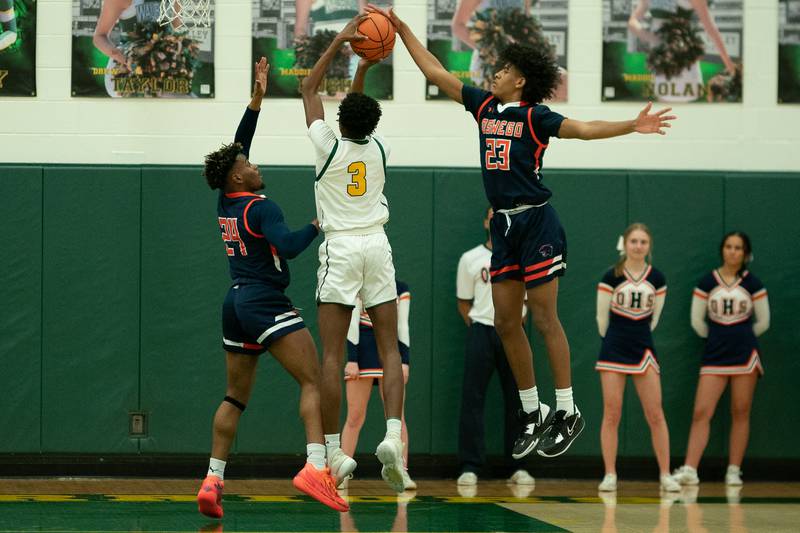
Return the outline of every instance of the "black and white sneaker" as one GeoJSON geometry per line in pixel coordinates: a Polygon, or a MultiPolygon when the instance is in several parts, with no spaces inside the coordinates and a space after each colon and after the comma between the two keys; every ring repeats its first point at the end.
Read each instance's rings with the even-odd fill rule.
{"type": "Polygon", "coordinates": [[[522,427],[520,435],[515,442],[512,454],[513,459],[521,459],[534,451],[553,420],[553,410],[548,408],[548,413],[542,421],[541,416],[541,404],[539,409],[529,414],[521,410],[518,413],[522,427]]]}
{"type": "Polygon", "coordinates": [[[537,450],[538,455],[545,457],[555,457],[565,453],[572,443],[580,434],[585,426],[585,422],[576,406],[574,415],[567,416],[565,409],[556,412],[553,422],[548,431],[542,438],[537,450]]]}

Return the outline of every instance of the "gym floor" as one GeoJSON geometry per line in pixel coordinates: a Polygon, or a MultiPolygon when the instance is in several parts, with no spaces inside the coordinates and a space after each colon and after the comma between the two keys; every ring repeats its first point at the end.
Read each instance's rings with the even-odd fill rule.
{"type": "Polygon", "coordinates": [[[641,531],[769,531],[797,531],[800,514],[800,483],[748,483],[741,489],[730,489],[719,483],[705,483],[672,495],[660,496],[657,483],[621,481],[618,493],[597,494],[596,481],[537,480],[535,487],[511,486],[502,481],[486,481],[466,491],[452,480],[421,480],[417,491],[394,496],[383,482],[376,480],[353,480],[346,495],[351,505],[351,512],[339,514],[295,491],[290,480],[226,480],[225,518],[213,521],[198,514],[194,500],[199,480],[82,478],[56,479],[6,478],[0,484],[0,532],[41,531],[57,532],[178,531],[277,532],[386,531],[430,532],[641,531]]]}

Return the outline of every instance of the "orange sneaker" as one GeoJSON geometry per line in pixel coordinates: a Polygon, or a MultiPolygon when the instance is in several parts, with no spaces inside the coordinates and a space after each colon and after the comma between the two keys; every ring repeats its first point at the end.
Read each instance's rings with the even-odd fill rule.
{"type": "Polygon", "coordinates": [[[206,516],[213,518],[223,518],[223,509],[221,503],[223,493],[224,483],[220,478],[211,475],[206,477],[202,484],[197,496],[198,508],[199,512],[206,516]]]}
{"type": "Polygon", "coordinates": [[[293,478],[293,485],[300,491],[308,495],[327,506],[339,512],[345,512],[349,510],[349,506],[347,502],[340,497],[336,491],[335,482],[330,472],[330,469],[326,467],[324,470],[318,470],[310,463],[306,463],[305,467],[293,478]]]}

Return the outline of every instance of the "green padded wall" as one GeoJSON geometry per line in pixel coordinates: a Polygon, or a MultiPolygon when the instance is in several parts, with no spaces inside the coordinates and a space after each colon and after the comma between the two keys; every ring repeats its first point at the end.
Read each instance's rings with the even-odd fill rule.
{"type": "MultiPolygon", "coordinates": [[[[208,189],[197,167],[0,166],[0,203],[24,224],[24,244],[2,249],[0,265],[6,276],[1,292],[6,310],[0,332],[0,350],[6,370],[0,380],[9,397],[0,421],[7,429],[0,452],[208,453],[212,413],[225,392],[224,357],[221,345],[220,310],[230,280],[215,220],[217,193],[208,189]],[[150,414],[149,437],[140,441],[128,438],[127,413],[137,409],[150,414]]],[[[594,316],[596,283],[617,257],[616,238],[630,222],[643,221],[653,230],[655,265],[666,273],[669,289],[666,308],[654,337],[662,367],[665,412],[670,426],[672,455],[681,456],[685,449],[703,344],[690,329],[688,315],[692,288],[702,274],[719,264],[718,247],[722,232],[741,227],[753,237],[755,258],[751,268],[769,288],[773,327],[761,338],[766,374],[756,390],[749,457],[800,458],[790,439],[778,443],[768,439],[767,422],[774,412],[783,412],[789,427],[798,427],[800,417],[789,405],[800,364],[792,351],[800,342],[792,311],[800,295],[791,277],[800,267],[796,243],[800,237],[796,200],[800,195],[800,175],[739,173],[549,170],[545,177],[568,237],[568,275],[560,280],[559,311],[571,345],[575,396],[588,422],[586,434],[570,451],[575,455],[599,456],[599,430],[602,413],[599,378],[593,369],[600,343],[594,316]]],[[[486,239],[481,224],[486,202],[478,169],[391,168],[386,192],[393,216],[387,228],[399,277],[411,285],[412,367],[406,405],[413,454],[455,454],[466,329],[455,308],[455,273],[459,255],[486,239]]],[[[256,386],[233,451],[245,453],[303,453],[304,436],[297,409],[298,387],[269,355],[261,359],[256,386]]],[[[265,193],[280,204],[292,229],[314,218],[312,167],[264,167],[265,193]]],[[[319,239],[290,265],[293,281],[288,292],[316,339],[315,287],[319,239]]],[[[650,441],[634,387],[628,386],[620,432],[620,456],[651,456],[650,441]]],[[[486,409],[488,453],[497,454],[502,450],[502,403],[496,378],[492,383],[486,409]]],[[[375,393],[357,451],[370,453],[384,431],[380,398],[375,393]]],[[[707,457],[723,457],[727,453],[728,395],[713,422],[707,457]]],[[[552,378],[543,346],[532,332],[536,372],[543,400],[553,403],[552,378]]]]}
{"type": "Polygon", "coordinates": [[[128,438],[127,412],[138,404],[139,363],[140,213],[141,209],[140,170],[136,168],[61,167],[44,169],[42,326],[42,452],[136,452],[139,445],[128,438]]]}
{"type": "Polygon", "coordinates": [[[4,369],[0,374],[0,390],[4,391],[3,407],[0,411],[0,427],[6,428],[0,443],[0,452],[39,452],[41,444],[41,403],[42,349],[42,169],[34,167],[0,167],[0,205],[8,220],[5,243],[0,249],[0,269],[3,273],[3,282],[0,286],[0,300],[2,307],[0,326],[0,360],[4,369]]]}

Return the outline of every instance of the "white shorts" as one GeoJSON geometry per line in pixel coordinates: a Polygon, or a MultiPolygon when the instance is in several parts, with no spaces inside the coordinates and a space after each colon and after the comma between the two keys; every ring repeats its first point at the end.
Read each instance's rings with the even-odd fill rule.
{"type": "Polygon", "coordinates": [[[370,308],[397,299],[395,272],[392,259],[392,249],[384,232],[364,235],[343,235],[327,238],[320,246],[318,252],[320,263],[316,299],[318,303],[336,303],[355,307],[357,294],[361,296],[365,308],[370,308]]]}

